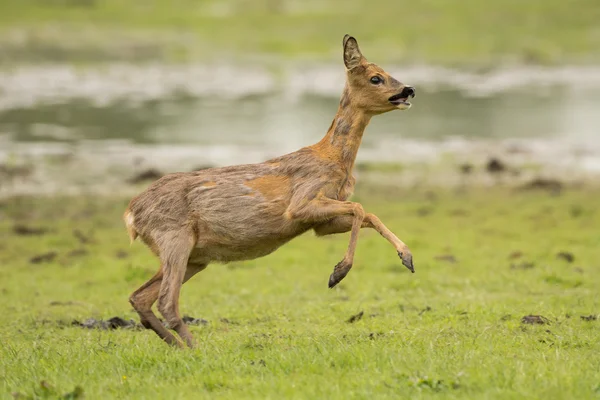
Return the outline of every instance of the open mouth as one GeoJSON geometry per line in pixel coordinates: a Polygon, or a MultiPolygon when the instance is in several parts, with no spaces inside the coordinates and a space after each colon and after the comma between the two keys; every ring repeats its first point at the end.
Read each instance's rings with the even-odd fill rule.
{"type": "Polygon", "coordinates": [[[412,104],[406,100],[408,100],[408,98],[406,97],[401,97],[401,94],[398,94],[393,96],[388,99],[390,103],[397,106],[401,105],[405,105],[409,106],[412,104]]]}
{"type": "Polygon", "coordinates": [[[387,100],[398,108],[403,109],[408,109],[412,104],[407,100],[410,98],[415,98],[415,91],[413,87],[407,86],[402,90],[402,92],[392,96],[387,100]]]}
{"type": "MultiPolygon", "coordinates": [[[[409,97],[404,94],[405,93],[400,93],[390,97],[388,100],[390,103],[396,106],[403,106],[401,105],[407,106],[411,106],[411,104],[408,100],[409,97]]],[[[410,97],[414,97],[414,95],[410,96],[410,97]]]]}

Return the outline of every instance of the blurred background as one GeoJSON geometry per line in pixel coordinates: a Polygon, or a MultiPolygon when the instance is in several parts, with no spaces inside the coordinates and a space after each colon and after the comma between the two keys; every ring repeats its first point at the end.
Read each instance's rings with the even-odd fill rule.
{"type": "Polygon", "coordinates": [[[510,179],[527,179],[540,175],[582,180],[600,173],[600,3],[596,0],[500,0],[492,2],[477,0],[380,0],[200,0],[2,0],[0,8],[0,194],[72,193],[126,190],[132,182],[154,179],[163,173],[239,163],[258,162],[315,142],[325,133],[335,113],[343,85],[342,36],[348,32],[356,37],[365,56],[402,81],[418,88],[412,110],[391,113],[375,118],[367,130],[359,156],[359,170],[397,170],[397,184],[428,180],[449,184],[463,182],[465,173],[491,183],[490,172],[519,169],[510,179]]]}

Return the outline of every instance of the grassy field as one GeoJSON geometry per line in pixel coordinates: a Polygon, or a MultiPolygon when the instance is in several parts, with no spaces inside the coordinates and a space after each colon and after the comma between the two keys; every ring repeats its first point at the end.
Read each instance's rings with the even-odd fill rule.
{"type": "Polygon", "coordinates": [[[559,196],[541,192],[517,192],[504,188],[456,191],[379,188],[361,182],[355,198],[376,214],[414,250],[416,273],[412,275],[403,267],[389,244],[372,231],[361,232],[354,269],[336,289],[327,289],[328,276],[347,246],[348,234],[319,239],[308,233],[263,259],[228,265],[212,265],[183,287],[182,313],[208,322],[191,328],[200,346],[191,352],[173,349],[160,342],[153,332],[133,329],[100,330],[71,326],[72,321],[109,317],[136,318],[127,301],[128,295],[155,272],[157,260],[138,242],[130,247],[120,217],[128,199],[75,198],[69,199],[24,198],[4,200],[0,205],[0,291],[4,305],[0,318],[0,398],[10,398],[11,392],[36,398],[77,398],[81,390],[87,398],[188,398],[327,399],[360,398],[586,399],[600,397],[600,307],[600,248],[598,192],[579,189],[564,190],[559,196]],[[541,315],[530,320],[541,324],[528,324],[521,320],[526,315],[541,315]]]}
{"type": "Polygon", "coordinates": [[[418,2],[406,0],[359,1],[325,0],[294,1],[290,0],[179,0],[175,1],[143,0],[3,0],[0,4],[0,60],[6,63],[24,61],[61,61],[90,62],[110,60],[143,61],[167,60],[171,61],[206,60],[224,56],[239,57],[273,55],[278,57],[326,60],[339,60],[341,37],[347,32],[357,36],[369,55],[383,62],[494,66],[502,62],[567,64],[598,61],[600,44],[600,3],[596,0],[543,0],[483,2],[479,0],[431,0],[418,2]]]}

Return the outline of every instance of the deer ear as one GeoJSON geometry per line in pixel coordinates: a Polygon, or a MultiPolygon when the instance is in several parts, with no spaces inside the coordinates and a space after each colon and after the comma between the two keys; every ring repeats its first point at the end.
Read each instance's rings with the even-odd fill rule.
{"type": "Polygon", "coordinates": [[[363,57],[361,53],[357,42],[355,38],[351,36],[346,34],[343,39],[343,44],[344,62],[347,69],[351,70],[357,66],[358,66],[360,62],[363,57]]]}

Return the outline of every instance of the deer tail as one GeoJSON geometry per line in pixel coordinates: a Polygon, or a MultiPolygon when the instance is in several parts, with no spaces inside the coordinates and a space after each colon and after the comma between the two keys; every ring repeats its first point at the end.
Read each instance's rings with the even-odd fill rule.
{"type": "Polygon", "coordinates": [[[130,238],[130,243],[134,242],[138,235],[137,231],[135,229],[134,225],[134,221],[135,219],[133,214],[129,208],[127,208],[123,216],[123,217],[128,234],[130,238]]]}

